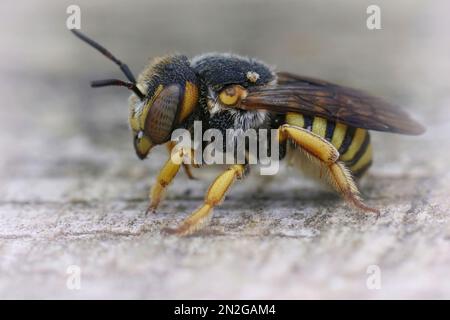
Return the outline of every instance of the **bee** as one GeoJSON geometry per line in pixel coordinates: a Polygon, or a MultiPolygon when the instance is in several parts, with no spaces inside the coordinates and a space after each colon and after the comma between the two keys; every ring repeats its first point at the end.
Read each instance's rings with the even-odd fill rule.
{"type": "MultiPolygon", "coordinates": [[[[277,129],[280,159],[289,159],[292,163],[300,165],[319,178],[323,178],[351,205],[363,211],[379,214],[378,210],[370,207],[362,201],[355,180],[360,178],[372,164],[372,147],[369,130],[412,135],[422,134],[426,129],[398,107],[383,100],[360,91],[324,81],[285,72],[276,72],[262,61],[233,54],[208,53],[190,59],[184,55],[169,55],[155,59],[146,66],[136,79],[127,65],[119,60],[103,47],[77,30],[71,30],[75,35],[118,65],[128,80],[108,79],[91,82],[91,87],[122,86],[132,91],[129,101],[129,122],[133,137],[134,148],[139,159],[145,159],[154,146],[165,144],[170,152],[175,147],[170,134],[180,128],[191,130],[195,121],[201,121],[204,130],[215,129],[225,132],[227,128],[242,129],[277,129]]],[[[211,219],[213,208],[223,200],[226,193],[236,179],[241,179],[249,172],[249,163],[231,165],[214,180],[207,192],[203,204],[177,227],[164,229],[170,234],[188,235],[203,227],[211,219]]],[[[182,165],[191,178],[190,165],[174,159],[172,154],[161,169],[149,194],[150,202],[148,211],[154,211],[158,207],[167,187],[173,180],[182,165]]],[[[191,157],[193,150],[182,150],[174,155],[180,158],[191,157]]]]}

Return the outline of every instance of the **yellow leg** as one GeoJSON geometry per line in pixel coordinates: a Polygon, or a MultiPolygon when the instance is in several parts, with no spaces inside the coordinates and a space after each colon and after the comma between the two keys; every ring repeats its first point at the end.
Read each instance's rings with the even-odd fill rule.
{"type": "Polygon", "coordinates": [[[158,175],[155,183],[152,187],[149,194],[150,200],[150,204],[146,212],[154,212],[158,206],[164,194],[166,188],[171,182],[177,174],[182,163],[183,158],[185,151],[181,150],[177,153],[169,157],[169,158],[161,170],[158,175]]]}
{"type": "MultiPolygon", "coordinates": [[[[185,172],[189,179],[194,180],[196,180],[197,179],[193,176],[192,171],[190,166],[184,163],[182,164],[185,172]]],[[[175,146],[176,145],[175,141],[170,141],[166,144],[168,150],[170,156],[172,150],[175,146]]]]}
{"type": "Polygon", "coordinates": [[[373,212],[379,214],[379,211],[364,204],[359,196],[359,192],[355,184],[350,172],[343,163],[338,161],[339,153],[333,145],[323,138],[316,134],[305,129],[299,127],[288,125],[284,125],[279,128],[279,138],[281,143],[287,139],[292,141],[313,158],[321,162],[324,166],[330,183],[344,198],[347,201],[356,207],[363,210],[373,212]]]}
{"type": "Polygon", "coordinates": [[[279,138],[280,142],[285,141],[287,138],[293,142],[311,155],[318,159],[327,164],[331,164],[336,162],[339,157],[339,153],[337,149],[330,143],[325,139],[314,133],[303,128],[290,125],[282,125],[279,130],[279,138]]]}
{"type": "Polygon", "coordinates": [[[176,228],[165,228],[166,233],[181,235],[188,235],[198,230],[207,222],[211,215],[214,207],[222,201],[228,189],[232,185],[236,178],[242,178],[246,166],[238,164],[232,166],[216,178],[208,190],[205,197],[204,204],[192,214],[180,225],[176,228]]]}

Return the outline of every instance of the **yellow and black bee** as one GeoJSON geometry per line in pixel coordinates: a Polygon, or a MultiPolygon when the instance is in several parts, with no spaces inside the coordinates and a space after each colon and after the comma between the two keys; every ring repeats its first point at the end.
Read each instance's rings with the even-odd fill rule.
{"type": "MultiPolygon", "coordinates": [[[[174,144],[170,139],[173,131],[179,128],[191,129],[195,121],[202,121],[204,131],[213,128],[225,132],[227,128],[242,129],[277,129],[280,146],[280,158],[289,157],[323,178],[342,195],[347,202],[360,209],[378,214],[378,210],[369,207],[362,202],[354,179],[364,174],[372,163],[372,147],[368,130],[372,130],[414,135],[423,134],[424,128],[396,106],[357,90],[318,80],[286,73],[277,73],[261,61],[232,54],[205,54],[190,59],[183,55],[171,55],[156,59],[145,68],[136,80],[129,68],[104,48],[78,31],[72,30],[75,35],[99,51],[119,66],[130,82],[110,79],[91,82],[92,87],[113,86],[125,86],[133,92],[129,100],[130,110],[129,121],[133,136],[136,153],[141,160],[145,158],[154,145],[166,144],[170,151],[174,144]]],[[[177,228],[167,228],[168,232],[183,235],[190,234],[204,225],[212,213],[212,209],[223,200],[226,192],[235,180],[242,178],[248,169],[249,164],[232,164],[228,169],[217,177],[208,190],[203,204],[177,228]]],[[[156,210],[166,188],[171,182],[183,164],[170,156],[159,173],[150,193],[150,210],[156,210]]],[[[191,155],[192,150],[181,150],[178,155],[180,159],[191,155]]],[[[184,165],[190,177],[190,166],[184,165]]]]}

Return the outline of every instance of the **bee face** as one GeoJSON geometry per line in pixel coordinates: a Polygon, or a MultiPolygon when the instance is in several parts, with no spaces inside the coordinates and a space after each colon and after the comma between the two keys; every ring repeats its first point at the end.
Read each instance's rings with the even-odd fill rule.
{"type": "Polygon", "coordinates": [[[150,150],[154,145],[163,144],[170,140],[171,134],[177,127],[181,126],[192,112],[197,104],[198,98],[198,82],[194,70],[190,67],[189,60],[184,56],[169,56],[156,59],[146,67],[137,80],[137,86],[142,93],[146,96],[141,101],[136,95],[132,94],[129,100],[130,104],[130,111],[129,122],[133,133],[134,145],[138,157],[142,159],[146,157],[150,150]]]}

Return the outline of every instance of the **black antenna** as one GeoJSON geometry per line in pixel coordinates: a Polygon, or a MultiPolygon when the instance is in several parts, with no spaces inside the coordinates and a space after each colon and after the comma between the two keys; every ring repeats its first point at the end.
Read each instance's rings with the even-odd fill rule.
{"type": "Polygon", "coordinates": [[[115,57],[114,55],[102,46],[82,33],[75,29],[71,29],[72,33],[80,39],[99,51],[99,52],[119,66],[122,71],[130,82],[125,82],[120,80],[114,79],[108,79],[104,80],[94,81],[91,84],[92,87],[115,86],[122,86],[126,87],[131,90],[142,100],[144,97],[143,93],[137,88],[135,78],[128,66],[115,57]]]}
{"type": "Polygon", "coordinates": [[[142,100],[144,96],[134,83],[128,82],[123,81],[118,79],[103,79],[105,80],[100,80],[92,81],[91,83],[91,87],[96,88],[96,87],[113,86],[122,86],[127,88],[131,90],[142,100]]]}

